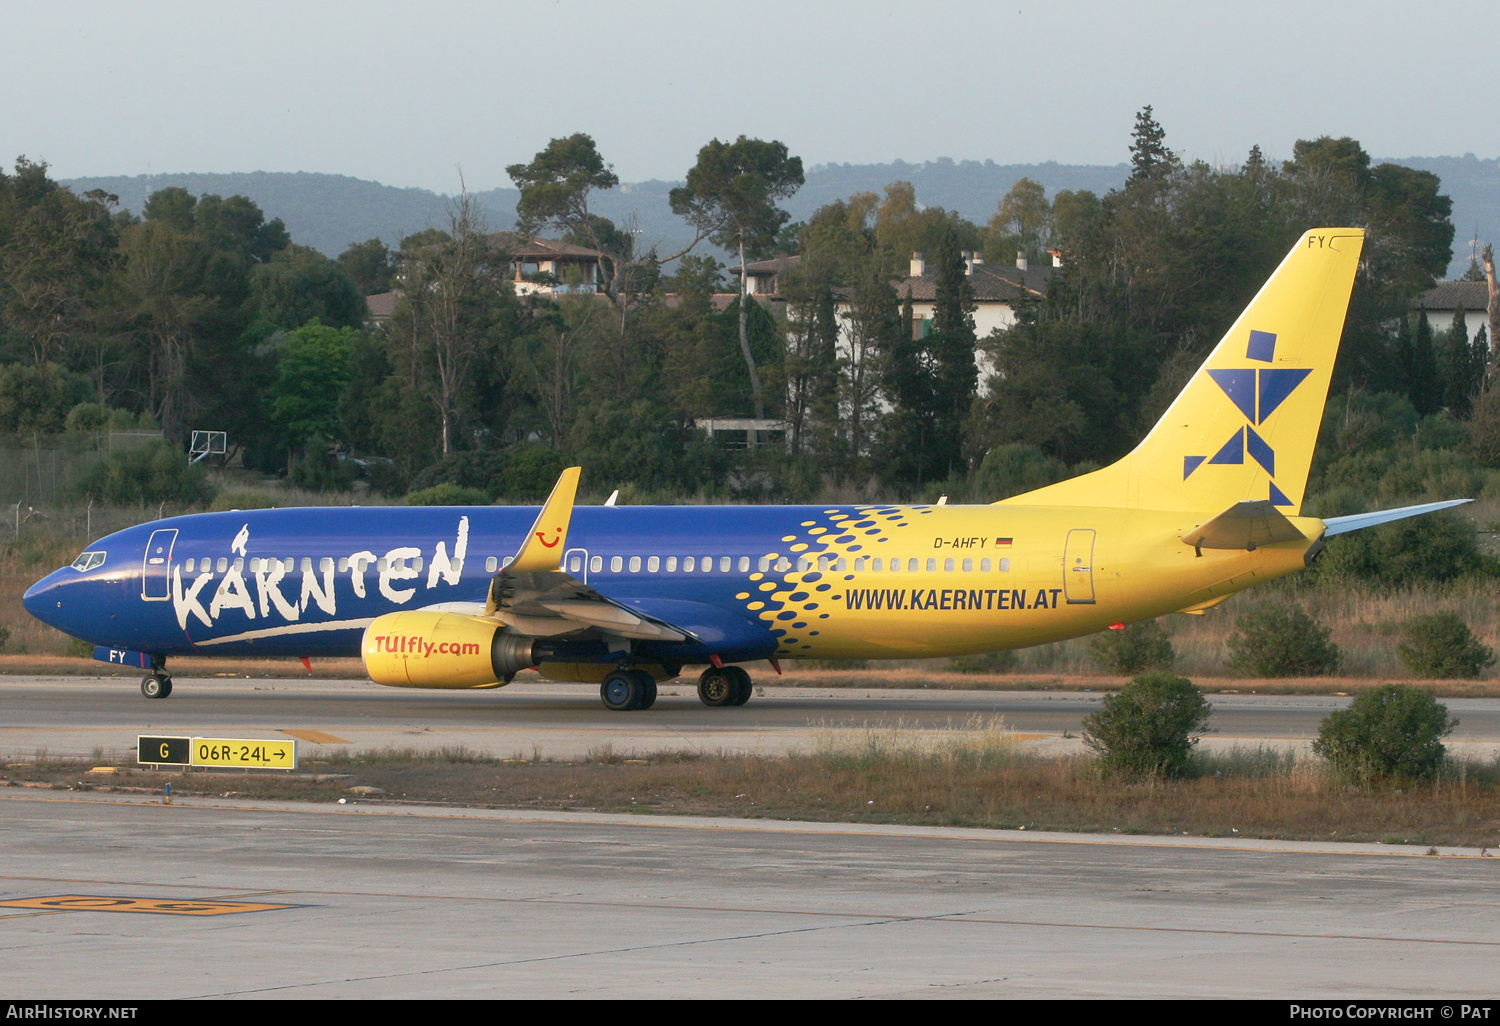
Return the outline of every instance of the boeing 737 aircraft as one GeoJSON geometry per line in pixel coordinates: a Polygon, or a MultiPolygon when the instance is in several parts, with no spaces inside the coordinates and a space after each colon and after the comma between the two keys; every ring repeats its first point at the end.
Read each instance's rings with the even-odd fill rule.
{"type": "Polygon", "coordinates": [[[96,659],[150,670],[140,687],[148,698],[171,693],[166,659],[177,654],[308,657],[360,655],[376,683],[416,688],[492,688],[531,666],[552,680],[599,683],[604,704],[617,711],[650,708],[659,683],[699,664],[698,696],[710,706],[741,705],[752,693],[744,662],[793,658],[915,658],[986,652],[1061,640],[1174,612],[1200,613],[1242,590],[1309,565],[1332,535],[1453,505],[1459,500],[1321,521],[1301,514],[1309,468],[1363,240],[1361,229],[1329,228],[1306,232],[1142,443],[1110,467],[987,506],[847,504],[794,507],[574,507],[579,468],[565,470],[542,510],[506,507],[318,508],[209,513],[166,519],[112,534],[28,590],[23,603],[34,616],[96,647],[96,659]]]}

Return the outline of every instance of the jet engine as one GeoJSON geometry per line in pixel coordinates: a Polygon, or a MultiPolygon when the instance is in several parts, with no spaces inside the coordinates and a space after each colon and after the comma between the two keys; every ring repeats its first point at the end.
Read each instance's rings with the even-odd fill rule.
{"type": "Polygon", "coordinates": [[[400,687],[435,688],[485,688],[509,682],[516,672],[537,664],[533,653],[534,639],[510,634],[494,619],[460,613],[416,610],[384,614],[375,618],[364,631],[361,648],[365,669],[375,683],[400,687]]]}

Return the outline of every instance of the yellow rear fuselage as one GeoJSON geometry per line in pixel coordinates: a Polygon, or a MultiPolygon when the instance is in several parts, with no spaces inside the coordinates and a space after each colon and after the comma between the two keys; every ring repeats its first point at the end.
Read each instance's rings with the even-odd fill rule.
{"type": "Polygon", "coordinates": [[[1315,518],[1291,518],[1304,537],[1248,550],[1198,549],[1180,540],[1203,520],[1201,514],[1077,507],[938,506],[905,508],[907,515],[883,528],[877,545],[862,537],[855,552],[814,525],[771,556],[772,570],[751,575],[751,591],[742,594],[748,612],[785,630],[779,655],[825,658],[895,658],[966,654],[1021,647],[1074,637],[1172,612],[1207,607],[1240,590],[1300,570],[1324,526],[1315,518]],[[792,569],[776,572],[777,560],[793,562],[792,569]],[[798,559],[811,569],[795,570],[798,559]]]}

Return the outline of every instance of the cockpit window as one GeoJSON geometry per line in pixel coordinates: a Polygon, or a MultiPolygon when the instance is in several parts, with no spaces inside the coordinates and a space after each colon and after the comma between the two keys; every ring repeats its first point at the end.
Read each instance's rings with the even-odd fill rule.
{"type": "Polygon", "coordinates": [[[71,565],[73,569],[80,571],[87,571],[103,565],[106,559],[106,551],[91,551],[82,553],[71,565]]]}

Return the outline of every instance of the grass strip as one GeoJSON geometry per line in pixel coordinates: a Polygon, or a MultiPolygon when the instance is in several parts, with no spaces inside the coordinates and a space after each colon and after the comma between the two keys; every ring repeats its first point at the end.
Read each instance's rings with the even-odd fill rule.
{"type": "Polygon", "coordinates": [[[883,730],[850,740],[828,739],[812,751],[779,757],[661,752],[644,755],[601,748],[579,763],[530,758],[494,759],[462,749],[388,750],[305,761],[298,777],[216,772],[157,774],[122,766],[112,773],[89,772],[100,763],[45,760],[3,767],[0,785],[155,792],[171,781],[174,793],[281,800],[428,803],[465,807],[624,812],[1086,832],[1380,842],[1484,848],[1500,848],[1500,766],[1454,762],[1440,777],[1419,784],[1362,787],[1339,779],[1321,762],[1266,749],[1196,757],[1190,779],[1131,781],[1101,777],[1089,756],[1047,757],[1023,753],[1004,731],[994,730],[936,739],[883,730]]]}

